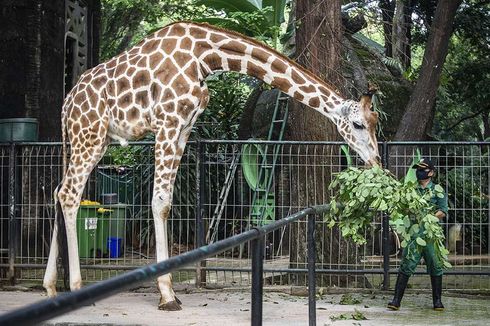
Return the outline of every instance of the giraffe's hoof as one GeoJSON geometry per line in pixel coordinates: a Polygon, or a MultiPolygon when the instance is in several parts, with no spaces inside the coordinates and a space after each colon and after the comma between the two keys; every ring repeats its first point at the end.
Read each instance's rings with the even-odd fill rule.
{"type": "Polygon", "coordinates": [[[55,288],[54,290],[52,289],[47,289],[47,294],[48,298],[55,298],[57,296],[57,292],[55,288]]]}
{"type": "Polygon", "coordinates": [[[175,301],[180,305],[182,305],[181,299],[180,301],[179,298],[176,296],[175,297],[175,301]]]}
{"type": "Polygon", "coordinates": [[[171,302],[164,303],[160,303],[158,308],[159,310],[170,311],[177,311],[182,310],[181,306],[180,305],[177,301],[169,301],[171,302]]]}

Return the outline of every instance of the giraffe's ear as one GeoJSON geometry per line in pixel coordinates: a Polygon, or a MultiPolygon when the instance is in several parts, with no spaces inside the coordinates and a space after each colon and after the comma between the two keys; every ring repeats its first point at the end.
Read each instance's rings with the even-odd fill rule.
{"type": "Polygon", "coordinates": [[[375,85],[371,84],[369,84],[368,87],[368,91],[364,93],[361,97],[360,101],[361,107],[365,110],[370,110],[372,103],[372,97],[378,90],[378,89],[375,85]]]}
{"type": "Polygon", "coordinates": [[[364,94],[363,96],[362,94],[360,101],[361,107],[365,110],[370,110],[372,102],[372,95],[364,94]]]}

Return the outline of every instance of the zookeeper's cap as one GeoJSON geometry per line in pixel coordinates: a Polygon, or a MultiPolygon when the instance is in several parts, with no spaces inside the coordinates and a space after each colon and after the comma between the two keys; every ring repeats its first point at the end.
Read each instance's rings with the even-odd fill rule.
{"type": "Polygon", "coordinates": [[[435,170],[435,167],[431,160],[424,158],[422,158],[419,162],[413,165],[412,168],[417,169],[426,169],[435,170]]]}

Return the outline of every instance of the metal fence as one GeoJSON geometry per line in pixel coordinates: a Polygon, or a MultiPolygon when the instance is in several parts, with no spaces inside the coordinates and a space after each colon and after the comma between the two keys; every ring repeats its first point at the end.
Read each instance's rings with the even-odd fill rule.
{"type": "MultiPolygon", "coordinates": [[[[211,242],[221,240],[259,225],[263,225],[307,207],[327,203],[331,194],[327,187],[334,174],[347,167],[351,154],[355,165],[360,163],[356,156],[341,149],[342,143],[327,142],[200,141],[189,143],[180,167],[174,192],[172,213],[169,220],[169,239],[171,255],[176,255],[211,242]]],[[[82,278],[87,282],[100,280],[154,261],[155,256],[151,194],[153,178],[153,144],[138,142],[127,148],[112,147],[92,174],[84,193],[83,199],[102,202],[103,194],[117,193],[117,198],[105,195],[107,213],[96,212],[98,207],[82,206],[79,215],[79,245],[81,252],[82,278]],[[121,240],[121,252],[108,251],[107,238],[121,240]],[[95,221],[94,228],[87,227],[83,221],[95,221]]],[[[448,290],[487,290],[490,286],[489,214],[490,164],[489,143],[436,142],[402,143],[380,143],[383,165],[400,178],[406,173],[417,151],[434,161],[438,169],[436,181],[444,187],[449,196],[450,212],[443,225],[453,268],[446,273],[445,285],[448,290]]],[[[52,194],[61,177],[61,145],[57,143],[31,143],[0,146],[1,201],[0,206],[0,275],[2,279],[21,280],[41,280],[47,260],[53,212],[52,194]]],[[[330,229],[319,220],[316,224],[317,266],[319,286],[335,286],[351,288],[387,288],[394,280],[400,257],[399,242],[396,235],[385,227],[380,216],[366,232],[367,244],[358,246],[342,239],[337,229],[330,229]]],[[[264,279],[265,284],[306,285],[306,222],[297,222],[266,236],[264,279]]],[[[174,273],[174,281],[212,285],[249,285],[251,280],[250,248],[244,245],[208,259],[197,266],[174,273]]],[[[430,288],[428,276],[416,275],[411,282],[415,288],[430,288]]],[[[421,264],[418,274],[423,274],[425,269],[421,264]]]]}

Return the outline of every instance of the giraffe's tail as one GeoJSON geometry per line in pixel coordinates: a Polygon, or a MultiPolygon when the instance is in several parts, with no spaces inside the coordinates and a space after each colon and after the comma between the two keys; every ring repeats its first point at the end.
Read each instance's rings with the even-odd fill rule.
{"type": "Polygon", "coordinates": [[[65,291],[69,289],[69,260],[68,255],[67,240],[66,231],[62,208],[59,199],[58,195],[61,184],[56,187],[54,194],[54,205],[55,223],[57,224],[58,234],[57,232],[58,251],[61,258],[61,263],[63,274],[63,284],[65,291]]]}

